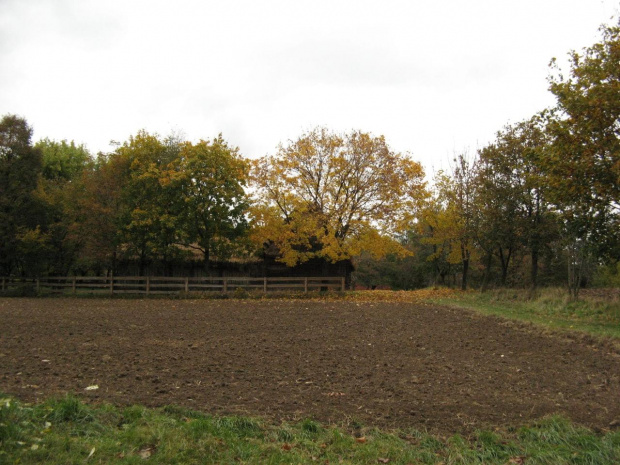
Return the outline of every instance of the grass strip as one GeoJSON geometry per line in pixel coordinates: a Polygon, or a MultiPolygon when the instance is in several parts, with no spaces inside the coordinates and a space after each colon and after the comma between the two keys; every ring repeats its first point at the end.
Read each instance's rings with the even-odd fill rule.
{"type": "Polygon", "coordinates": [[[131,464],[145,463],[172,464],[210,463],[217,464],[259,463],[264,464],[378,464],[614,464],[620,462],[620,431],[594,432],[557,416],[544,419],[529,426],[492,431],[480,431],[470,436],[439,437],[415,430],[384,431],[357,425],[343,427],[325,426],[309,419],[295,423],[271,424],[257,418],[212,416],[173,406],[156,409],[148,409],[140,406],[118,407],[106,404],[91,407],[72,395],[34,405],[24,404],[9,396],[0,396],[0,463],[15,464],[45,463],[49,464],[86,463],[131,464]]]}
{"type": "Polygon", "coordinates": [[[541,289],[535,296],[531,297],[528,291],[524,290],[502,289],[484,292],[460,292],[428,300],[434,303],[470,309],[488,315],[493,315],[528,322],[558,330],[578,331],[589,334],[598,338],[611,338],[620,341],[620,300],[616,294],[609,296],[592,296],[584,295],[578,300],[570,300],[565,290],[555,288],[541,289]]]}

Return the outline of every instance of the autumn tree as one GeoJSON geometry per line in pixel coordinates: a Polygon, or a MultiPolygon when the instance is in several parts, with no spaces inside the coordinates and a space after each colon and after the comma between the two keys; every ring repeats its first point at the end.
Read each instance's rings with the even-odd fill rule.
{"type": "MultiPolygon", "coordinates": [[[[570,67],[566,77],[554,61],[552,65],[556,71],[550,78],[550,89],[557,99],[557,106],[547,128],[553,140],[552,148],[545,160],[544,166],[552,200],[562,214],[567,248],[569,252],[568,263],[571,293],[576,296],[581,282],[583,268],[589,256],[604,257],[606,251],[618,249],[610,246],[610,242],[617,243],[619,226],[620,200],[620,26],[603,26],[602,30],[602,41],[584,50],[582,54],[574,51],[570,53],[570,67]]],[[[616,260],[620,257],[606,257],[616,260]]]]}
{"type": "Polygon", "coordinates": [[[83,172],[80,187],[80,193],[71,206],[70,214],[74,222],[74,234],[80,243],[81,251],[76,268],[81,271],[116,273],[117,264],[123,253],[123,236],[122,231],[126,216],[126,205],[124,201],[124,193],[128,182],[130,171],[130,163],[128,159],[114,152],[97,154],[93,168],[83,172]]]}
{"type": "Polygon", "coordinates": [[[427,227],[428,233],[425,242],[434,246],[435,251],[428,260],[437,259],[442,254],[446,255],[449,264],[460,264],[462,275],[461,286],[464,291],[468,285],[470,267],[478,256],[475,239],[476,235],[476,225],[475,220],[477,212],[476,198],[476,169],[475,164],[469,160],[466,154],[459,154],[453,161],[452,174],[441,172],[435,177],[435,191],[432,199],[420,213],[420,225],[427,227]]]}
{"type": "Polygon", "coordinates": [[[252,212],[255,224],[253,239],[259,245],[270,244],[276,247],[281,261],[290,266],[315,258],[333,262],[348,259],[366,251],[377,257],[392,253],[403,255],[410,253],[394,239],[395,233],[404,230],[425,194],[424,172],[420,164],[390,149],[383,136],[375,137],[360,130],[341,135],[322,128],[316,128],[297,139],[279,147],[277,154],[257,160],[253,168],[253,187],[255,191],[255,202],[252,212]]]}
{"type": "MultiPolygon", "coordinates": [[[[450,218],[445,205],[439,197],[437,191],[433,190],[431,196],[419,211],[415,224],[415,232],[420,238],[421,247],[416,251],[420,256],[420,249],[425,247],[430,249],[429,253],[425,254],[425,260],[432,266],[432,274],[431,283],[436,284],[446,285],[446,279],[454,270],[454,265],[460,262],[460,258],[453,253],[453,247],[457,236],[454,230],[454,221],[450,218]]],[[[442,176],[441,172],[438,176],[442,176]]]]}

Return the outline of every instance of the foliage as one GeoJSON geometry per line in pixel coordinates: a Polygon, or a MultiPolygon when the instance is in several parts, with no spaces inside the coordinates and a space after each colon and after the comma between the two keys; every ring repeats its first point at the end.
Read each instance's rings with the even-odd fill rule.
{"type": "Polygon", "coordinates": [[[293,423],[270,423],[262,419],[235,416],[217,417],[174,406],[152,409],[136,406],[120,408],[109,405],[89,406],[74,397],[54,399],[35,405],[23,404],[8,396],[0,396],[0,461],[8,463],[51,463],[139,463],[149,460],[158,463],[329,463],[385,463],[396,464],[419,463],[499,464],[514,463],[585,463],[614,464],[620,459],[620,432],[596,434],[589,429],[575,425],[560,417],[551,417],[526,426],[490,431],[479,431],[466,438],[457,434],[446,438],[415,430],[384,431],[363,425],[323,426],[309,419],[293,423]]]}
{"type": "Polygon", "coordinates": [[[254,165],[253,180],[256,191],[254,208],[252,212],[255,223],[253,239],[257,245],[272,244],[279,250],[281,260],[290,266],[318,257],[334,262],[347,259],[366,251],[377,257],[392,253],[403,256],[410,253],[393,239],[394,235],[403,230],[425,195],[422,166],[407,157],[391,151],[382,135],[378,138],[357,130],[341,136],[322,128],[317,128],[278,150],[277,155],[260,159],[254,165]]]}
{"type": "Polygon", "coordinates": [[[596,209],[603,215],[608,208],[618,209],[620,199],[620,140],[618,135],[620,116],[620,27],[603,26],[602,30],[603,40],[586,49],[582,55],[572,50],[569,77],[565,78],[554,63],[554,67],[558,72],[550,78],[550,89],[557,99],[557,116],[550,121],[549,129],[554,138],[554,152],[548,162],[548,179],[553,188],[555,200],[577,216],[580,210],[596,209]]]}
{"type": "Polygon", "coordinates": [[[609,252],[618,252],[620,201],[620,26],[602,26],[602,41],[584,50],[583,54],[571,51],[569,75],[565,78],[554,61],[555,74],[550,77],[550,89],[557,99],[557,106],[548,124],[548,131],[553,139],[552,148],[544,163],[546,178],[551,198],[563,216],[565,245],[569,253],[569,289],[575,297],[581,285],[585,267],[597,258],[618,260],[619,256],[609,257],[609,252]]]}
{"type": "Polygon", "coordinates": [[[32,129],[24,118],[13,115],[5,115],[0,122],[0,273],[8,275],[17,270],[25,271],[18,250],[21,235],[27,235],[29,230],[34,230],[41,221],[41,217],[44,213],[41,205],[34,194],[36,189],[38,176],[41,170],[41,152],[31,145],[32,129]]]}
{"type": "Polygon", "coordinates": [[[234,252],[241,250],[240,244],[248,228],[246,213],[248,206],[244,189],[248,172],[248,163],[240,156],[237,148],[231,147],[220,135],[212,141],[201,141],[194,145],[187,143],[182,144],[179,155],[172,163],[173,171],[170,175],[170,181],[180,206],[178,213],[179,224],[183,231],[183,236],[187,246],[197,247],[203,254],[206,268],[212,253],[222,259],[229,258],[234,252]]]}
{"type": "Polygon", "coordinates": [[[215,251],[219,258],[227,258],[234,248],[231,244],[242,238],[246,228],[245,211],[247,207],[243,186],[245,182],[246,164],[238,155],[236,149],[231,149],[220,136],[212,142],[202,141],[195,145],[173,136],[164,139],[144,131],[140,131],[110,154],[100,154],[90,168],[83,171],[80,179],[71,183],[73,202],[63,216],[71,224],[68,229],[72,238],[79,244],[80,256],[73,269],[90,269],[96,272],[115,272],[118,261],[122,259],[134,259],[139,264],[138,274],[143,275],[148,264],[156,260],[163,262],[166,273],[172,274],[172,262],[178,258],[187,257],[192,247],[199,248],[208,260],[209,251],[215,251]]]}
{"type": "Polygon", "coordinates": [[[477,209],[476,203],[475,163],[470,163],[465,154],[460,154],[454,160],[453,171],[451,177],[442,171],[437,174],[435,180],[435,191],[433,199],[421,210],[418,223],[418,227],[421,233],[426,235],[425,242],[433,246],[434,251],[428,259],[435,262],[436,270],[441,274],[439,260],[444,259],[450,264],[460,264],[462,273],[461,284],[462,289],[466,289],[470,264],[476,260],[478,253],[475,242],[475,217],[477,209]]]}
{"type": "Polygon", "coordinates": [[[601,287],[610,287],[620,289],[620,261],[609,264],[605,266],[600,266],[597,271],[594,277],[593,281],[593,285],[601,287]]]}
{"type": "Polygon", "coordinates": [[[478,186],[478,204],[480,209],[477,238],[479,243],[486,253],[495,255],[499,260],[502,272],[501,285],[506,285],[510,261],[520,249],[525,249],[529,254],[531,262],[530,280],[531,286],[535,288],[538,280],[539,258],[548,248],[556,236],[556,220],[547,199],[546,181],[542,174],[541,163],[548,150],[548,142],[541,117],[537,115],[529,120],[507,126],[497,134],[496,141],[479,151],[478,186]]]}
{"type": "Polygon", "coordinates": [[[123,219],[126,210],[123,201],[123,195],[128,181],[131,162],[117,153],[98,155],[93,169],[83,173],[81,192],[72,206],[71,215],[74,219],[75,227],[74,233],[82,248],[81,256],[76,268],[80,270],[91,270],[97,273],[115,270],[115,264],[122,250],[122,233],[123,219]]]}
{"type": "Polygon", "coordinates": [[[82,145],[76,145],[74,141],[68,142],[65,139],[59,142],[45,138],[36,143],[34,147],[42,152],[42,168],[41,173],[45,179],[52,181],[72,181],[78,178],[83,171],[91,164],[92,159],[87,149],[82,145]]]}
{"type": "Polygon", "coordinates": [[[181,142],[171,138],[163,140],[144,131],[140,131],[115,151],[120,159],[129,166],[121,200],[122,206],[120,213],[120,239],[123,245],[123,253],[137,258],[139,265],[139,275],[143,276],[147,263],[160,256],[166,263],[178,253],[176,244],[180,241],[178,232],[179,226],[178,214],[180,209],[178,192],[164,180],[169,166],[178,156],[181,142]]]}

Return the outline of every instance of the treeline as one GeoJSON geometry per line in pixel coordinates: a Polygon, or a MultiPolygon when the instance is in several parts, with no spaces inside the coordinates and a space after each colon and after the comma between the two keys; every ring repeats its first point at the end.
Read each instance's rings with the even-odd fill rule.
{"type": "Polygon", "coordinates": [[[2,191],[2,244],[0,248],[0,272],[4,275],[59,275],[115,272],[120,262],[130,259],[137,263],[141,276],[148,264],[158,260],[170,274],[173,264],[200,255],[208,267],[210,256],[226,257],[242,254],[247,244],[247,197],[244,190],[249,164],[220,137],[194,144],[172,137],[163,139],[141,131],[112,152],[92,158],[83,146],[45,139],[31,145],[32,130],[24,119],[10,115],[4,117],[0,125],[3,154],[0,160],[2,191]]]}
{"type": "Polygon", "coordinates": [[[116,273],[121,263],[133,262],[141,275],[156,263],[163,274],[172,274],[178,264],[200,261],[203,273],[209,273],[213,261],[274,258],[290,267],[306,262],[341,263],[352,259],[357,265],[356,279],[359,284],[411,288],[432,284],[529,286],[565,282],[573,294],[596,275],[601,282],[617,283],[620,254],[620,28],[604,26],[602,40],[580,54],[573,52],[566,78],[556,66],[548,82],[558,104],[525,121],[503,127],[492,143],[472,155],[457,154],[450,171],[437,173],[430,185],[425,184],[422,166],[405,155],[393,152],[384,138],[356,130],[342,135],[319,127],[280,147],[275,154],[251,162],[220,136],[195,143],[140,131],[110,152],[92,157],[82,145],[45,139],[32,143],[32,129],[24,118],[7,114],[0,123],[0,275],[55,275],[116,273]]]}
{"type": "Polygon", "coordinates": [[[357,268],[361,282],[403,287],[427,285],[431,283],[458,284],[465,289],[470,281],[483,288],[493,285],[531,286],[566,283],[570,292],[576,296],[580,287],[596,280],[603,285],[620,285],[620,33],[619,27],[602,27],[603,40],[581,53],[570,53],[570,70],[565,77],[553,61],[549,89],[557,99],[557,105],[521,122],[508,125],[498,132],[494,141],[469,158],[466,153],[455,156],[450,172],[437,173],[430,197],[419,210],[416,224],[403,239],[417,255],[403,260],[392,257],[376,261],[363,256],[357,268]],[[419,270],[416,274],[404,273],[405,269],[419,270]]]}

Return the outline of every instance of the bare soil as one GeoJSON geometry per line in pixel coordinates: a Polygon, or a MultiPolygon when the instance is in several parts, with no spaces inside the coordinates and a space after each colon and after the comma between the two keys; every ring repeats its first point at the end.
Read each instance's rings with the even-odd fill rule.
{"type": "Polygon", "coordinates": [[[316,301],[56,299],[0,299],[0,391],[30,402],[71,391],[92,402],[105,401],[123,405],[139,403],[149,406],[178,405],[210,413],[260,415],[276,421],[310,417],[326,423],[360,423],[385,427],[410,427],[444,433],[464,432],[483,427],[517,425],[554,413],[562,413],[578,423],[604,429],[620,417],[620,357],[602,346],[539,331],[534,327],[439,306],[407,303],[316,301]]]}

